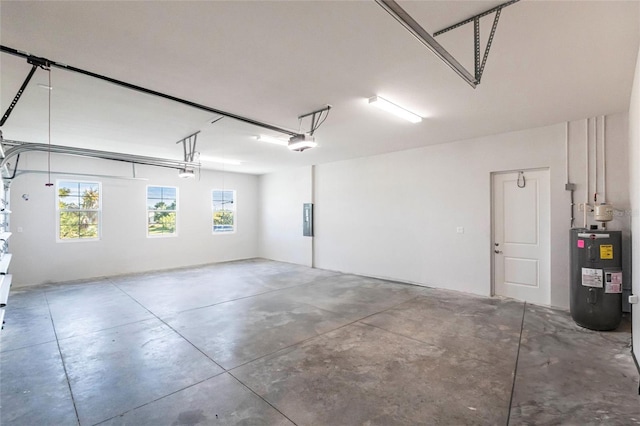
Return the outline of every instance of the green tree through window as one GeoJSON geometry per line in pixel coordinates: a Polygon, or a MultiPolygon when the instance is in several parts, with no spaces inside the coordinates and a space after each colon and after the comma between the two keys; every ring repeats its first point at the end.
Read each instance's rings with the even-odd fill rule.
{"type": "Polygon", "coordinates": [[[212,190],[212,197],[213,219],[213,233],[226,233],[235,232],[236,228],[235,218],[236,214],[236,191],[232,190],[212,190]]]}
{"type": "Polygon", "coordinates": [[[58,239],[63,240],[98,239],[100,234],[101,190],[100,182],[67,181],[58,181],[58,211],[59,215],[58,226],[58,239]]]}
{"type": "Polygon", "coordinates": [[[148,219],[147,228],[147,236],[165,235],[176,235],[177,211],[177,188],[171,187],[147,186],[147,215],[148,219]]]}

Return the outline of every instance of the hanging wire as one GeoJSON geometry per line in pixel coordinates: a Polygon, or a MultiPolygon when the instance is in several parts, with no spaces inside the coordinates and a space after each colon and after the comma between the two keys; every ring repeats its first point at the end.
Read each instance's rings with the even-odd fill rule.
{"type": "Polygon", "coordinates": [[[48,175],[48,180],[45,186],[47,187],[51,187],[54,185],[51,181],[51,96],[52,88],[51,69],[49,68],[47,69],[48,73],[48,142],[49,148],[47,156],[48,167],[47,171],[48,175]]]}

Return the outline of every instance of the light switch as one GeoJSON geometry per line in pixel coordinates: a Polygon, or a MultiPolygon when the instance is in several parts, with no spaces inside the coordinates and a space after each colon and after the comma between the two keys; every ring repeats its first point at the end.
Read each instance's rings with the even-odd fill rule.
{"type": "Polygon", "coordinates": [[[17,227],[17,231],[18,233],[22,233],[23,232],[23,228],[21,227],[17,227]]]}
{"type": "Polygon", "coordinates": [[[457,227],[456,230],[457,233],[462,234],[464,233],[464,228],[462,227],[457,227]]]}

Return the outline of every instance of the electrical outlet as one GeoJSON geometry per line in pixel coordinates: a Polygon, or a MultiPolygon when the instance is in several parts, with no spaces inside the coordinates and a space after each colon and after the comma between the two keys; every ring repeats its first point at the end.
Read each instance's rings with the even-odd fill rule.
{"type": "Polygon", "coordinates": [[[584,212],[584,208],[585,208],[584,204],[579,204],[579,210],[580,212],[584,212]]]}
{"type": "Polygon", "coordinates": [[[18,233],[22,233],[23,232],[23,228],[21,227],[17,227],[17,231],[18,233]]]}

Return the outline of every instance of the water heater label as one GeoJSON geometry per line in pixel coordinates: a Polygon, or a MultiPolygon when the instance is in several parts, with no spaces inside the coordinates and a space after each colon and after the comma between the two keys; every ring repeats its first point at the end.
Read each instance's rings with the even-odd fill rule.
{"type": "Polygon", "coordinates": [[[607,272],[605,275],[605,293],[622,293],[622,272],[607,272]]]}
{"type": "Polygon", "coordinates": [[[603,269],[582,268],[582,286],[602,288],[603,286],[603,269]]]}
{"type": "Polygon", "coordinates": [[[600,258],[603,259],[613,259],[613,245],[600,245],[600,258]]]}

